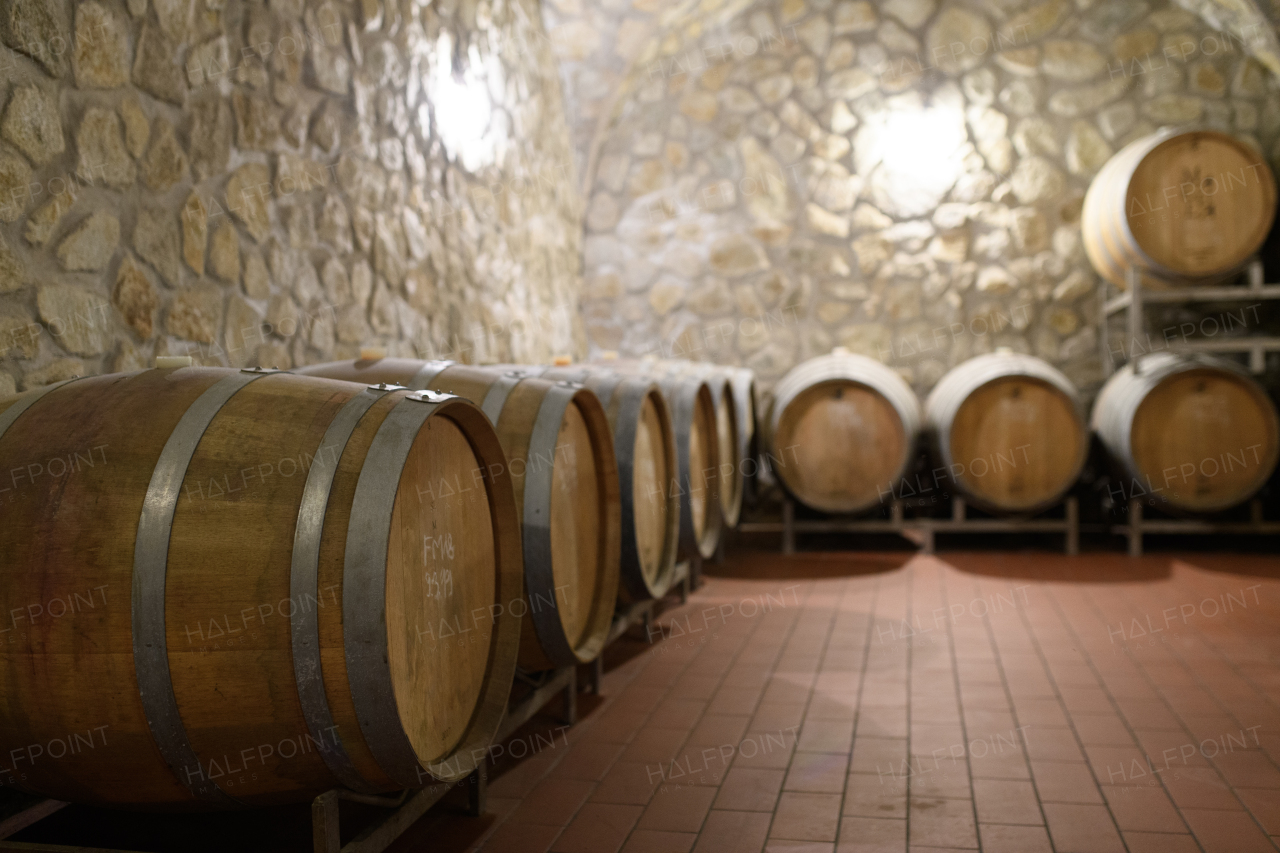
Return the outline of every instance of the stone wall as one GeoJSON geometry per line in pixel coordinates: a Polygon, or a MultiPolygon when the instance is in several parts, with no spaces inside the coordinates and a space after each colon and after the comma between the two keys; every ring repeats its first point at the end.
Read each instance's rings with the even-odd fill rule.
{"type": "Polygon", "coordinates": [[[1089,390],[1102,376],[1095,328],[1098,280],[1081,249],[1080,206],[1093,174],[1123,145],[1164,125],[1202,124],[1236,133],[1277,161],[1280,105],[1273,78],[1249,52],[1273,31],[1221,33],[1197,15],[1169,2],[1041,0],[765,0],[723,26],[664,46],[656,61],[638,64],[600,147],[586,214],[584,313],[593,350],[707,359],[751,366],[768,384],[796,363],[840,345],[885,360],[926,393],[947,368],[1002,345],[1043,356],[1089,390]]]}
{"type": "Polygon", "coordinates": [[[535,0],[308,2],[304,0],[4,0],[0,13],[0,395],[77,374],[144,368],[159,354],[193,355],[200,364],[281,366],[352,355],[363,345],[383,345],[392,353],[468,360],[540,359],[585,348],[579,310],[582,212],[555,64],[535,0]]]}

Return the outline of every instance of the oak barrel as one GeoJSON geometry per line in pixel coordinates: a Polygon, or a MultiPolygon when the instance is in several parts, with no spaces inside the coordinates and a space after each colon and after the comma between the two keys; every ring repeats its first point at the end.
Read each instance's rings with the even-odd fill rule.
{"type": "Polygon", "coordinates": [[[855,513],[869,509],[897,494],[902,478],[913,461],[921,418],[919,402],[913,391],[899,375],[878,361],[841,350],[803,362],[785,375],[775,387],[770,422],[770,467],[783,485],[799,501],[817,510],[834,513],[855,513]]]}
{"type": "Polygon", "coordinates": [[[1150,499],[1176,512],[1192,514],[1218,511],[1240,504],[1254,495],[1269,479],[1280,455],[1280,431],[1275,406],[1263,388],[1233,361],[1209,356],[1155,353],[1124,366],[1106,382],[1093,408],[1092,426],[1121,472],[1121,488],[1112,491],[1114,499],[1150,499]]]}
{"type": "Polygon", "coordinates": [[[1090,261],[1102,277],[1119,287],[1126,288],[1125,272],[1130,266],[1145,274],[1153,284],[1190,282],[1202,279],[1219,279],[1240,268],[1262,245],[1270,231],[1276,213],[1276,183],[1264,157],[1243,142],[1218,131],[1165,129],[1130,143],[1105,164],[1088,189],[1082,215],[1083,242],[1090,261]]]}
{"type": "Polygon", "coordinates": [[[13,474],[0,533],[0,599],[5,617],[0,703],[0,751],[6,783],[61,800],[160,809],[212,809],[304,801],[338,785],[372,794],[468,774],[496,732],[505,710],[516,662],[521,619],[501,606],[520,592],[521,545],[515,507],[498,437],[478,407],[456,397],[377,388],[268,371],[185,367],[73,380],[0,401],[0,465],[13,474]],[[449,494],[426,488],[441,481],[457,485],[449,494]]]}
{"type": "Polygon", "coordinates": [[[574,383],[548,381],[519,371],[466,366],[450,362],[385,358],[323,364],[297,369],[298,373],[364,382],[394,382],[414,390],[427,389],[455,394],[477,402],[495,425],[505,451],[522,525],[526,615],[519,657],[520,667],[537,670],[589,662],[600,653],[612,621],[619,581],[621,514],[617,466],[607,416],[595,394],[574,383]]]}
{"type": "Polygon", "coordinates": [[[696,554],[703,558],[714,557],[724,531],[724,517],[720,498],[721,438],[716,399],[706,378],[662,368],[655,360],[625,360],[609,359],[596,366],[653,379],[657,382],[670,408],[677,452],[677,479],[669,484],[669,490],[680,498],[680,514],[678,555],[688,557],[696,554]]]}
{"type": "Polygon", "coordinates": [[[757,415],[757,391],[754,371],[747,368],[734,367],[728,369],[737,409],[738,439],[738,463],[743,475],[743,501],[754,500],[755,478],[758,472],[757,415]]]}
{"type": "Polygon", "coordinates": [[[687,376],[696,378],[706,383],[713,402],[718,463],[714,470],[707,469],[707,477],[717,480],[721,536],[724,529],[736,527],[741,514],[744,478],[740,454],[742,430],[739,425],[739,408],[730,368],[702,362],[647,358],[636,360],[611,360],[603,363],[617,370],[658,378],[687,376]]]}
{"type": "Polygon", "coordinates": [[[707,382],[715,404],[719,462],[717,475],[723,524],[727,529],[736,527],[740,518],[743,500],[744,484],[741,414],[731,369],[707,363],[684,361],[661,361],[656,363],[658,370],[665,370],[673,374],[697,376],[707,382]]]}
{"type": "Polygon", "coordinates": [[[948,372],[933,389],[924,406],[926,428],[938,455],[937,478],[948,478],[974,505],[998,513],[1032,513],[1055,505],[1077,481],[1088,451],[1089,433],[1077,390],[1067,377],[1041,359],[1008,351],[974,357],[948,372]]]}
{"type": "Polygon", "coordinates": [[[678,467],[673,426],[668,405],[657,383],[645,378],[631,376],[590,365],[547,366],[511,366],[554,381],[577,381],[596,394],[605,409],[613,435],[618,468],[622,514],[620,591],[633,602],[663,597],[670,588],[674,574],[679,534],[679,495],[669,485],[676,481],[678,467]]]}

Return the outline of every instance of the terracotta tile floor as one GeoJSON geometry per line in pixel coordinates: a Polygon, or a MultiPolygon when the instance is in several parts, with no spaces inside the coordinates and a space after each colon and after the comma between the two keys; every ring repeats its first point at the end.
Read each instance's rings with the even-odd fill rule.
{"type": "Polygon", "coordinates": [[[727,560],[685,606],[664,612],[649,643],[635,633],[609,650],[601,698],[582,696],[579,724],[559,734],[553,747],[527,732],[522,736],[541,750],[523,761],[499,763],[491,787],[491,814],[480,820],[442,813],[416,828],[398,849],[415,850],[429,837],[433,849],[570,853],[713,853],[867,853],[883,851],[1196,851],[1232,853],[1280,849],[1280,557],[1215,555],[1126,557],[1106,554],[1069,558],[1046,554],[802,555],[790,559],[753,551],[727,560]]]}

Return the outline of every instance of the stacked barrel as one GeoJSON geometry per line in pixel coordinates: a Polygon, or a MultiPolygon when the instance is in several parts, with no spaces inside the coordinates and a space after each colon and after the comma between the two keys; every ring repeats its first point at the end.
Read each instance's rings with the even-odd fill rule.
{"type": "Polygon", "coordinates": [[[1245,142],[1216,131],[1167,128],[1131,142],[1107,162],[1092,182],[1082,209],[1083,246],[1100,276],[1120,288],[1127,287],[1126,270],[1136,269],[1150,285],[1177,283],[1214,283],[1242,267],[1267,239],[1276,213],[1276,182],[1266,159],[1245,142]]]}
{"type": "MultiPolygon", "coordinates": [[[[1168,128],[1132,142],[1113,157],[1096,176],[1086,197],[1081,219],[1087,253],[1096,270],[1107,282],[1126,288],[1129,270],[1140,274],[1144,286],[1219,285],[1257,253],[1273,227],[1276,211],[1276,180],[1265,158],[1247,142],[1216,131],[1168,128]]],[[[1095,404],[1092,426],[1112,461],[1121,487],[1112,491],[1122,499],[1143,499],[1179,514],[1211,513],[1235,506],[1254,496],[1272,475],[1279,454],[1276,409],[1264,389],[1232,361],[1203,355],[1166,352],[1139,356],[1108,379],[1095,404]]]]}

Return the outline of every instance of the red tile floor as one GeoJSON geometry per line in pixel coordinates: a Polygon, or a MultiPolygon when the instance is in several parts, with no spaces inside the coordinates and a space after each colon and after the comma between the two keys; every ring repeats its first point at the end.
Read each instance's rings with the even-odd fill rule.
{"type": "Polygon", "coordinates": [[[786,559],[758,551],[729,559],[685,605],[663,613],[650,643],[638,635],[611,648],[600,700],[583,696],[579,723],[566,731],[550,720],[506,747],[529,757],[498,763],[486,818],[472,819],[443,812],[415,827],[396,849],[593,853],[812,853],[978,849],[995,853],[1134,851],[1230,853],[1280,849],[1280,557],[1215,555],[1127,557],[972,553],[942,555],[809,554],[786,559]]]}

